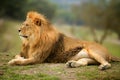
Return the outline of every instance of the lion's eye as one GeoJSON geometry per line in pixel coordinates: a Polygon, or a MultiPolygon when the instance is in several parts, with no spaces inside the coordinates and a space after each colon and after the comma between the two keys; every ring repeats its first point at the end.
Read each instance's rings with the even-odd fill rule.
{"type": "Polygon", "coordinates": [[[26,24],[24,25],[28,26],[30,25],[26,24]]]}

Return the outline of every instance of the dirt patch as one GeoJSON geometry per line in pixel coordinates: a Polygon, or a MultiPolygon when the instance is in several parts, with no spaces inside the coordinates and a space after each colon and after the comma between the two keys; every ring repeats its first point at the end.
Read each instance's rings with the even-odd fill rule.
{"type": "Polygon", "coordinates": [[[112,66],[113,64],[112,68],[104,71],[98,70],[97,66],[98,67],[99,66],[95,65],[88,66],[77,68],[68,68],[64,65],[66,64],[53,64],[45,63],[43,64],[38,64],[29,69],[20,71],[19,73],[23,74],[27,74],[30,75],[42,73],[42,74],[46,74],[51,76],[55,76],[59,78],[61,80],[82,80],[80,79],[89,80],[106,80],[104,79],[111,80],[117,79],[119,80],[120,78],[118,75],[120,74],[120,63],[113,63],[112,66]]]}
{"type": "Polygon", "coordinates": [[[61,79],[59,80],[76,80],[76,71],[79,69],[75,68],[70,69],[72,68],[68,68],[64,65],[66,64],[50,64],[46,63],[44,64],[40,64],[38,67],[27,70],[24,70],[19,73],[31,75],[34,74],[41,73],[49,75],[55,76],[59,78],[61,79]]]}

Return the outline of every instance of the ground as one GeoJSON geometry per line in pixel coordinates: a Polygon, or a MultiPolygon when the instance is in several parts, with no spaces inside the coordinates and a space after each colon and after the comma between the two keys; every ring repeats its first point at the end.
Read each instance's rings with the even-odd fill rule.
{"type": "Polygon", "coordinates": [[[98,65],[91,65],[83,67],[75,68],[67,68],[65,65],[65,63],[53,64],[55,63],[45,63],[32,65],[22,66],[11,66],[7,65],[7,62],[13,57],[6,53],[1,53],[0,56],[0,80],[82,80],[80,79],[85,80],[120,80],[120,62],[113,62],[112,64],[112,68],[104,71],[102,71],[98,69],[98,65]]]}

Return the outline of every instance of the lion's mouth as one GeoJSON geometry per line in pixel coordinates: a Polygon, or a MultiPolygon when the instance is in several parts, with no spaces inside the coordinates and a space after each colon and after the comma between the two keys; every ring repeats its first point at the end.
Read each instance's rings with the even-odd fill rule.
{"type": "Polygon", "coordinates": [[[28,36],[22,35],[18,35],[25,38],[28,38],[28,36]]]}

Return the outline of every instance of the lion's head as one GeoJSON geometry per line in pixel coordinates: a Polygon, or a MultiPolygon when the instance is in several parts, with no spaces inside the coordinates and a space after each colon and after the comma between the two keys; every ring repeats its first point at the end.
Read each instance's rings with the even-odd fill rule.
{"type": "Polygon", "coordinates": [[[28,12],[26,19],[23,23],[19,30],[17,31],[19,31],[19,35],[22,39],[23,40],[27,40],[27,41],[31,40],[35,39],[34,40],[38,38],[39,38],[42,33],[42,31],[45,31],[46,26],[48,29],[48,26],[47,26],[49,23],[47,19],[42,15],[36,12],[30,11],[32,12],[28,12]]]}
{"type": "Polygon", "coordinates": [[[28,12],[26,19],[23,23],[19,30],[17,31],[19,31],[19,35],[22,39],[22,41],[26,43],[26,41],[30,43],[37,42],[35,43],[39,42],[43,42],[46,43],[47,41],[51,41],[51,42],[55,40],[56,38],[57,40],[57,34],[58,32],[56,30],[50,23],[46,18],[46,17],[39,13],[33,11],[29,11],[31,12],[28,12]]]}

